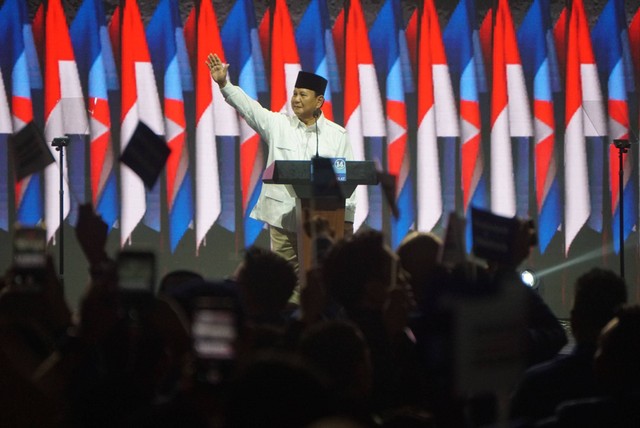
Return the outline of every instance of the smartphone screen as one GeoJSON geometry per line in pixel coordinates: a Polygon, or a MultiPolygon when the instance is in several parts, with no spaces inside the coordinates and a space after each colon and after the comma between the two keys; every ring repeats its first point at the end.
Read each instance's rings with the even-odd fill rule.
{"type": "Polygon", "coordinates": [[[144,291],[153,292],[155,287],[155,256],[152,252],[136,251],[121,251],[117,260],[117,267],[120,289],[127,291],[144,291]]]}
{"type": "Polygon", "coordinates": [[[47,255],[46,254],[46,230],[36,227],[20,227],[15,230],[13,241],[13,263],[16,274],[15,280],[16,285],[32,287],[34,290],[40,287],[45,275],[47,255]]]}
{"type": "Polygon", "coordinates": [[[17,269],[21,270],[44,269],[46,265],[46,233],[44,229],[38,228],[19,228],[15,230],[13,244],[14,264],[17,269]]]}
{"type": "Polygon", "coordinates": [[[198,297],[195,303],[195,307],[192,318],[191,331],[194,349],[197,359],[197,365],[196,375],[199,380],[211,385],[215,385],[225,381],[234,370],[236,353],[235,349],[238,330],[236,313],[233,298],[219,296],[198,297]]]}
{"type": "Polygon", "coordinates": [[[236,317],[232,308],[224,305],[219,306],[199,307],[195,310],[192,323],[192,335],[194,342],[194,347],[197,357],[204,360],[232,361],[235,357],[234,344],[237,335],[236,326],[236,317]]]}

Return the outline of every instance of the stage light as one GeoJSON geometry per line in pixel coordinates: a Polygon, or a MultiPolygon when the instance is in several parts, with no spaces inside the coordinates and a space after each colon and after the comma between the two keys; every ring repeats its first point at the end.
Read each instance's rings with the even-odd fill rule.
{"type": "Polygon", "coordinates": [[[525,269],[520,273],[521,281],[527,286],[534,289],[538,287],[539,283],[539,279],[537,274],[532,270],[528,269],[525,269]]]}

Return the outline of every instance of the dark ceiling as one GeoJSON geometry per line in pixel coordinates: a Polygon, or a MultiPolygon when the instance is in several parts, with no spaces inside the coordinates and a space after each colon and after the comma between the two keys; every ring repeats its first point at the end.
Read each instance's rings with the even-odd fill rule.
{"type": "MultiPolygon", "coordinates": [[[[385,0],[361,0],[368,24],[372,23],[385,0]]],[[[294,25],[297,23],[310,0],[287,0],[294,25]]],[[[510,5],[517,26],[532,1],[528,0],[511,0],[510,5]]],[[[441,17],[442,23],[446,23],[449,15],[458,2],[453,0],[435,0],[436,6],[441,17]]],[[[607,0],[584,0],[585,6],[588,15],[592,21],[596,19],[607,0]]],[[[221,23],[223,23],[228,12],[233,4],[231,0],[213,0],[215,10],[221,23]]],[[[150,18],[159,0],[138,0],[142,16],[145,21],[150,18]]],[[[61,0],[71,22],[82,0],[61,0]]],[[[420,0],[401,0],[406,20],[420,0]]],[[[179,0],[183,21],[197,0],[179,0]]],[[[256,15],[260,19],[271,0],[254,0],[256,15]]],[[[627,15],[630,20],[640,4],[640,0],[625,0],[627,15]]],[[[478,14],[482,16],[496,0],[476,0],[478,14]]],[[[344,1],[327,0],[331,16],[335,17],[344,4],[344,1]]],[[[552,16],[556,17],[568,0],[550,0],[552,16]]],[[[105,11],[108,17],[122,0],[104,0],[105,11]]],[[[35,14],[37,8],[43,0],[28,0],[31,17],[35,14]]],[[[5,0],[0,0],[1,5],[5,0]]]]}

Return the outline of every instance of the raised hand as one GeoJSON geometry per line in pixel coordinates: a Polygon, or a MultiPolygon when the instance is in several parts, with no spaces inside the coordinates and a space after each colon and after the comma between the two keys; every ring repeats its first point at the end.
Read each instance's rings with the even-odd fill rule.
{"type": "Polygon", "coordinates": [[[92,266],[99,263],[107,258],[105,247],[108,231],[108,226],[97,213],[95,213],[91,204],[84,204],[79,206],[79,214],[77,224],[75,228],[76,237],[87,259],[92,266]]]}
{"type": "Polygon", "coordinates": [[[227,73],[229,64],[223,64],[217,54],[208,53],[210,54],[207,57],[206,63],[208,68],[209,68],[210,74],[213,79],[219,86],[221,88],[225,86],[227,81],[227,73]]]}

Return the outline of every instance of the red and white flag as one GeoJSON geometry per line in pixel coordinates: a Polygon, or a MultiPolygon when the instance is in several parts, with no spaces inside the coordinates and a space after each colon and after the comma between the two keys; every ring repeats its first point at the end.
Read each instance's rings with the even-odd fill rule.
{"type": "MultiPolygon", "coordinates": [[[[163,115],[150,56],[138,6],[136,0],[126,0],[122,13],[120,33],[122,50],[120,50],[121,66],[121,130],[120,134],[121,152],[125,150],[131,139],[140,121],[147,125],[156,135],[164,135],[163,115]]],[[[144,184],[138,175],[122,162],[120,166],[121,176],[121,246],[131,242],[131,235],[145,214],[146,210],[146,196],[144,184]]],[[[120,47],[120,42],[113,45],[120,47]]]]}
{"type": "MultiPolygon", "coordinates": [[[[344,122],[353,150],[354,160],[358,161],[365,160],[365,138],[372,137],[386,137],[385,120],[376,72],[373,60],[366,23],[361,4],[359,0],[351,0],[347,9],[342,11],[336,20],[333,31],[336,50],[344,70],[344,122]]],[[[356,202],[357,206],[354,222],[354,231],[362,225],[369,215],[368,191],[366,186],[357,186],[356,191],[356,202]]]]}
{"type": "Polygon", "coordinates": [[[301,69],[300,61],[289,11],[285,0],[276,0],[275,5],[265,13],[259,28],[263,51],[269,54],[264,58],[270,58],[270,78],[271,110],[278,112],[286,112],[293,115],[291,107],[291,99],[298,73],[301,69]]]}
{"type": "Polygon", "coordinates": [[[208,53],[217,53],[221,60],[226,63],[216,15],[210,0],[203,0],[200,5],[199,12],[195,20],[195,31],[189,23],[189,32],[193,31],[196,37],[186,37],[190,52],[195,53],[194,66],[196,101],[196,122],[195,175],[197,183],[195,197],[196,249],[206,243],[205,237],[220,215],[222,208],[218,163],[217,136],[237,136],[239,133],[237,115],[234,109],[225,102],[218,85],[213,82],[205,63],[208,53]]]}
{"type": "Polygon", "coordinates": [[[56,161],[45,169],[45,222],[47,230],[47,241],[51,241],[60,226],[61,211],[60,206],[60,190],[63,191],[63,204],[62,215],[63,219],[68,216],[71,202],[68,175],[67,164],[60,165],[59,153],[49,144],[56,138],[72,135],[88,134],[88,124],[80,80],[63,8],[60,0],[50,0],[46,9],[45,24],[45,68],[44,91],[45,137],[49,147],[56,161]],[[63,178],[62,190],[60,188],[60,168],[62,168],[63,178]]]}
{"type": "Polygon", "coordinates": [[[493,27],[492,68],[491,137],[491,211],[499,215],[510,217],[517,216],[517,208],[516,169],[528,167],[529,159],[520,158],[520,162],[514,162],[513,151],[528,153],[529,139],[533,134],[533,128],[525,80],[511,14],[507,0],[499,0],[493,27]],[[513,150],[513,145],[517,148],[523,146],[525,150],[513,150]]]}
{"type": "MultiPolygon", "coordinates": [[[[600,220],[602,214],[592,202],[593,194],[590,190],[590,179],[598,179],[589,175],[589,159],[587,143],[590,137],[599,137],[606,128],[605,116],[602,103],[603,99],[588,26],[582,0],[573,0],[569,18],[564,62],[566,66],[566,85],[565,119],[566,123],[564,155],[565,173],[565,254],[569,251],[571,244],[587,221],[600,220]]],[[[603,148],[601,140],[596,147],[603,148]]],[[[597,223],[592,227],[597,230],[597,223]]]]}

